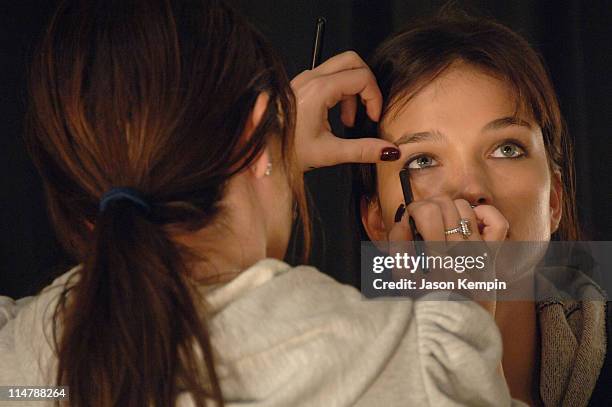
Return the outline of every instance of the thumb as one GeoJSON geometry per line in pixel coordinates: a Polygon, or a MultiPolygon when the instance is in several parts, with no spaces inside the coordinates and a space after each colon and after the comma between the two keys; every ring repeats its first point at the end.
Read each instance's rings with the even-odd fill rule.
{"type": "Polygon", "coordinates": [[[489,205],[479,205],[474,208],[474,212],[478,221],[484,225],[483,230],[481,234],[484,241],[501,241],[505,240],[509,228],[509,224],[507,220],[499,210],[493,206],[489,205]]]}

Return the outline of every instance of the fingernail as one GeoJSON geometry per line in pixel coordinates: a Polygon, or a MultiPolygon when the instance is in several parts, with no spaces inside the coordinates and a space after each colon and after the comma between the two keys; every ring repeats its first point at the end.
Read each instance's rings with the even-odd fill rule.
{"type": "Polygon", "coordinates": [[[405,206],[404,204],[400,204],[395,214],[394,221],[396,223],[400,222],[405,212],[405,206]]]}
{"type": "Polygon", "coordinates": [[[392,147],[386,147],[381,151],[381,155],[380,157],[381,161],[395,161],[399,159],[401,154],[399,149],[392,147]]]}

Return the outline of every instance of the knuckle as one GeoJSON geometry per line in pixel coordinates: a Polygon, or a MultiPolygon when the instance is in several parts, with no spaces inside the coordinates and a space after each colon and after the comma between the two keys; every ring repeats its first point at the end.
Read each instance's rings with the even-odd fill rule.
{"type": "Polygon", "coordinates": [[[329,86],[328,81],[325,80],[325,78],[319,76],[319,77],[312,78],[309,82],[309,84],[312,88],[317,89],[323,89],[328,86],[329,86]]]}
{"type": "MultiPolygon", "coordinates": [[[[373,84],[377,84],[376,78],[374,74],[368,66],[364,66],[361,68],[366,76],[368,81],[373,84]]],[[[376,89],[378,88],[373,88],[376,89]]]]}
{"type": "Polygon", "coordinates": [[[298,87],[302,85],[303,83],[307,82],[309,78],[313,75],[311,70],[304,70],[294,77],[291,81],[291,86],[298,87]]]}
{"type": "Polygon", "coordinates": [[[439,215],[441,213],[440,206],[435,202],[429,201],[431,202],[418,201],[410,205],[414,205],[410,213],[415,217],[421,218],[425,218],[429,219],[439,215]]]}
{"type": "Polygon", "coordinates": [[[356,51],[352,50],[348,50],[344,52],[343,51],[343,56],[350,60],[354,60],[361,61],[361,59],[356,51]]]}
{"type": "Polygon", "coordinates": [[[366,159],[368,155],[368,152],[365,146],[360,146],[358,147],[359,151],[359,158],[360,162],[366,162],[366,159]]]}
{"type": "Polygon", "coordinates": [[[455,199],[453,202],[455,206],[459,209],[463,209],[466,213],[472,216],[472,212],[470,203],[467,200],[463,199],[455,199]]]}
{"type": "Polygon", "coordinates": [[[508,230],[510,226],[508,220],[504,218],[503,217],[502,224],[504,230],[508,230]]]}
{"type": "Polygon", "coordinates": [[[376,87],[372,86],[376,84],[376,79],[373,73],[367,67],[363,66],[353,70],[354,74],[359,76],[359,80],[363,83],[364,89],[368,92],[364,92],[364,96],[368,96],[368,93],[373,93],[374,88],[376,87]]]}
{"type": "Polygon", "coordinates": [[[312,70],[308,69],[305,69],[298,74],[296,78],[306,78],[310,76],[312,76],[312,70]]]}
{"type": "Polygon", "coordinates": [[[457,205],[468,206],[470,205],[468,201],[466,199],[460,198],[459,199],[455,199],[454,202],[457,205]]]}
{"type": "Polygon", "coordinates": [[[435,195],[429,198],[428,200],[439,205],[446,205],[452,202],[452,200],[446,195],[441,194],[443,195],[435,195]]]}
{"type": "Polygon", "coordinates": [[[315,95],[322,95],[327,94],[335,90],[334,85],[330,81],[323,77],[316,77],[311,80],[307,85],[308,87],[308,91],[315,95]]]}

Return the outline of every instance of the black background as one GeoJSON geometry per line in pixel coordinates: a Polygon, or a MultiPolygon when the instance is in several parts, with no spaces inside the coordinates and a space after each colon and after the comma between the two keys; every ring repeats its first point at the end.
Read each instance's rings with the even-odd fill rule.
{"type": "MultiPolygon", "coordinates": [[[[455,2],[472,14],[493,17],[523,35],[544,57],[561,101],[562,110],[575,143],[579,214],[586,240],[611,240],[612,216],[609,212],[612,195],[611,165],[609,158],[611,119],[608,96],[612,94],[612,81],[609,76],[612,50],[612,8],[607,1],[528,1],[461,1],[455,2]]],[[[0,294],[16,297],[33,294],[71,264],[56,241],[46,216],[40,180],[26,154],[21,137],[25,107],[25,71],[31,50],[56,2],[48,0],[1,0],[0,5],[0,172],[0,294]]],[[[318,15],[328,20],[323,54],[324,58],[349,49],[357,50],[365,59],[382,39],[412,20],[436,12],[446,1],[352,0],[309,1],[238,0],[233,1],[267,37],[284,59],[290,78],[307,68],[310,61],[314,23],[318,15]]],[[[359,273],[357,232],[350,190],[350,173],[345,165],[308,173],[306,179],[313,198],[315,237],[311,263],[343,282],[355,284],[359,273]]],[[[334,127],[338,135],[343,133],[335,120],[334,127]]]]}

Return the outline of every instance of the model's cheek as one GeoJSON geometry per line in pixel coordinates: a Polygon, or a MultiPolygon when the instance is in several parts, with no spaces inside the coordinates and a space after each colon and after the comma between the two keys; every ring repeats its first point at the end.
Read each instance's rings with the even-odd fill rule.
{"type": "Polygon", "coordinates": [[[549,234],[548,194],[546,189],[543,184],[537,185],[530,183],[512,183],[514,184],[504,186],[496,185],[493,192],[493,204],[505,216],[509,223],[509,236],[510,240],[519,241],[538,241],[545,240],[549,234]]]}
{"type": "Polygon", "coordinates": [[[432,197],[446,194],[453,195],[452,186],[450,180],[450,175],[446,174],[444,170],[438,168],[434,169],[417,171],[413,171],[411,177],[412,191],[415,200],[427,199],[432,197]]]}

